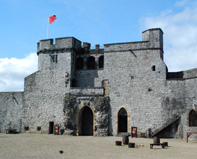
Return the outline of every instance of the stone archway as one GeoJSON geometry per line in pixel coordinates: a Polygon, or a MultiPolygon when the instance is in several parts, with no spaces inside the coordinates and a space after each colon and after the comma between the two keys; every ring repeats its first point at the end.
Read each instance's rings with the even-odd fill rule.
{"type": "Polygon", "coordinates": [[[128,116],[127,111],[123,108],[121,108],[118,113],[118,133],[125,132],[127,132],[128,128],[128,119],[127,121],[128,116]]]}
{"type": "Polygon", "coordinates": [[[86,136],[93,136],[93,118],[94,118],[92,110],[87,106],[85,106],[80,110],[79,115],[79,122],[78,120],[79,128],[79,135],[86,136]]]}
{"type": "Polygon", "coordinates": [[[192,109],[189,113],[189,126],[197,126],[197,112],[196,111],[192,109]]]}

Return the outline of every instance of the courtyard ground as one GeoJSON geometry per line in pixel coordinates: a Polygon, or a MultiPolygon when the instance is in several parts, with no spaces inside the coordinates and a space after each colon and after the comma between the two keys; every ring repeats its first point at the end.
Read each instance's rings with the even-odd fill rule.
{"type": "Polygon", "coordinates": [[[132,159],[130,158],[139,159],[188,159],[186,158],[197,159],[197,140],[190,141],[190,139],[188,144],[185,140],[173,139],[161,139],[161,142],[168,142],[169,147],[162,149],[161,146],[156,146],[152,149],[150,149],[150,143],[153,143],[153,139],[139,138],[129,138],[130,142],[134,142],[137,146],[137,148],[130,148],[126,145],[122,146],[116,146],[114,141],[120,141],[123,139],[120,137],[96,137],[72,136],[58,135],[36,134],[0,134],[0,159],[132,159]]]}

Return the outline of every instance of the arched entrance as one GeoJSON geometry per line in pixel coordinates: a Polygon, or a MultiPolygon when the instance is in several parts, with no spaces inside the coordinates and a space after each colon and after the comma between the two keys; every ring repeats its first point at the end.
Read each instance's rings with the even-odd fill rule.
{"type": "Polygon", "coordinates": [[[86,136],[93,136],[93,113],[91,109],[87,106],[86,106],[82,108],[79,114],[79,123],[80,131],[79,135],[86,136]]]}
{"type": "Polygon", "coordinates": [[[197,112],[193,110],[191,110],[189,114],[189,126],[197,126],[197,112]]]}
{"type": "Polygon", "coordinates": [[[127,112],[124,108],[121,108],[118,113],[118,133],[123,132],[127,132],[127,124],[128,126],[127,117],[128,117],[127,112]]]}

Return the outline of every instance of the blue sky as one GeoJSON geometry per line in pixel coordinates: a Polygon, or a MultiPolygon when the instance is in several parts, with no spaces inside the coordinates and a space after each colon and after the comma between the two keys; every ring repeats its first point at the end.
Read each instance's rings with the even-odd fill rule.
{"type": "Polygon", "coordinates": [[[36,52],[36,43],[41,39],[47,39],[47,29],[48,17],[54,14],[57,16],[57,20],[49,26],[49,38],[73,36],[82,41],[86,41],[92,43],[93,46],[98,43],[102,45],[107,43],[133,41],[141,40],[141,32],[147,28],[142,28],[140,22],[141,18],[151,17],[156,15],[160,15],[162,11],[175,8],[175,12],[178,8],[174,6],[176,1],[172,0],[162,1],[164,0],[151,0],[147,1],[143,0],[120,0],[116,1],[110,0],[13,0],[1,0],[0,5],[1,15],[0,13],[1,25],[1,37],[0,42],[2,45],[0,48],[1,58],[11,57],[22,58],[30,52],[36,52]]]}
{"type": "Polygon", "coordinates": [[[120,0],[116,1],[112,0],[27,0],[0,0],[0,15],[1,23],[0,28],[1,32],[0,45],[0,91],[19,90],[23,90],[23,78],[37,70],[37,59],[36,55],[37,43],[39,40],[47,38],[47,31],[48,17],[54,14],[57,16],[57,20],[49,26],[49,38],[73,36],[83,42],[89,42],[93,45],[98,44],[102,45],[109,43],[124,42],[141,41],[143,31],[150,28],[156,28],[160,27],[164,33],[164,55],[165,61],[170,71],[177,71],[191,69],[197,67],[197,11],[197,1],[195,0],[136,0],[120,0]]]}

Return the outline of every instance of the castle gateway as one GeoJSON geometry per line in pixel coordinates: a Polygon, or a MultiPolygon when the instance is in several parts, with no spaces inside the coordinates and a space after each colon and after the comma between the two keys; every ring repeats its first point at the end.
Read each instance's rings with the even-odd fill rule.
{"type": "Polygon", "coordinates": [[[23,92],[4,92],[0,93],[0,131],[15,130],[19,132],[24,132],[29,131],[33,132],[54,133],[54,128],[57,124],[61,133],[76,135],[86,135],[99,136],[116,135],[119,133],[131,133],[131,127],[137,127],[138,136],[142,135],[151,136],[156,134],[162,137],[173,137],[184,138],[187,131],[197,131],[197,69],[178,72],[169,72],[163,60],[163,33],[160,28],[146,30],[142,34],[142,41],[138,42],[134,42],[107,44],[102,49],[97,44],[95,49],[91,49],[90,43],[82,42],[73,37],[57,38],[53,43],[53,39],[41,40],[38,44],[38,48],[37,52],[38,58],[38,71],[30,75],[25,78],[25,86],[23,92]]]}

